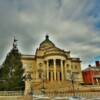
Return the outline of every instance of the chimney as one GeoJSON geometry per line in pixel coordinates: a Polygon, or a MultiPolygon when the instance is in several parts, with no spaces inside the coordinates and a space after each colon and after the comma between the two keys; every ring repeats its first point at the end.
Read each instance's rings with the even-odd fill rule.
{"type": "Polygon", "coordinates": [[[98,61],[96,61],[96,67],[100,67],[100,62],[98,61]]]}

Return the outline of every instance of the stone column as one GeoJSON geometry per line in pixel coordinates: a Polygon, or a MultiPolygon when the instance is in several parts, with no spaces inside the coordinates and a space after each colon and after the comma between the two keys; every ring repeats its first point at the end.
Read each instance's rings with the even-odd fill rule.
{"type": "Polygon", "coordinates": [[[47,60],[47,81],[49,78],[49,60],[47,60]]]}
{"type": "Polygon", "coordinates": [[[54,80],[56,80],[56,59],[53,60],[54,64],[54,80]]]}
{"type": "Polygon", "coordinates": [[[58,81],[60,81],[60,74],[61,73],[57,72],[58,81]]]}
{"type": "Polygon", "coordinates": [[[66,61],[64,59],[64,80],[66,80],[66,61]]]}
{"type": "Polygon", "coordinates": [[[59,81],[59,72],[57,72],[57,81],[59,81]]]}
{"type": "Polygon", "coordinates": [[[63,66],[64,68],[63,64],[63,60],[61,60],[61,70],[62,82],[64,79],[64,73],[63,66]]]}
{"type": "Polygon", "coordinates": [[[51,72],[51,81],[53,81],[53,72],[51,72]]]}

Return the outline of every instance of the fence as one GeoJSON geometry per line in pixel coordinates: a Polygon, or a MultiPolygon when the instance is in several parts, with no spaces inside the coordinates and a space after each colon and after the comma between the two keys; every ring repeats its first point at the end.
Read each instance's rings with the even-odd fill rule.
{"type": "MultiPolygon", "coordinates": [[[[93,92],[89,91],[83,91],[85,92],[79,91],[81,92],[75,92],[75,95],[78,96],[88,98],[92,98],[99,97],[100,99],[100,91],[96,92],[98,91],[91,91],[93,92]]],[[[73,93],[72,92],[64,91],[47,91],[46,90],[45,95],[52,97],[53,96],[73,96],[73,93]]],[[[24,91],[0,91],[0,96],[23,96],[24,95],[24,91]]],[[[41,92],[40,91],[36,91],[35,93],[35,90],[33,94],[37,95],[41,95],[41,92]]]]}
{"type": "Polygon", "coordinates": [[[0,96],[23,96],[24,95],[24,91],[0,91],[0,96]]]}
{"type": "MultiPolygon", "coordinates": [[[[80,92],[75,92],[75,96],[77,96],[87,98],[95,98],[99,97],[100,99],[100,91],[78,91],[80,92]]],[[[64,96],[69,96],[67,97],[73,96],[73,92],[71,91],[45,91],[45,93],[44,94],[50,97],[55,96],[59,96],[63,97],[64,96]]],[[[43,93],[39,91],[34,91],[34,93],[32,94],[37,95],[41,95],[43,93]]]]}

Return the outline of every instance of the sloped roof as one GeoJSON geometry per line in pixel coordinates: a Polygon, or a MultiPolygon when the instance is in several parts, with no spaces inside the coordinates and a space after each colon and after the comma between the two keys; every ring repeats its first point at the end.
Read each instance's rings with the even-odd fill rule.
{"type": "Polygon", "coordinates": [[[90,66],[92,67],[89,67],[83,70],[84,71],[90,71],[91,70],[96,71],[100,71],[100,67],[94,66],[90,66]]]}

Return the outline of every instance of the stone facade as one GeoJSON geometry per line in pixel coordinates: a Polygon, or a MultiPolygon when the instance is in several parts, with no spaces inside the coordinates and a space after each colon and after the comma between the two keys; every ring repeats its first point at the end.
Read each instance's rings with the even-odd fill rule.
{"type": "Polygon", "coordinates": [[[25,73],[31,73],[33,85],[33,90],[35,90],[40,89],[44,84],[47,90],[57,88],[59,88],[59,84],[61,84],[61,89],[62,87],[64,88],[70,83],[73,78],[71,76],[73,73],[75,83],[76,82],[79,83],[83,81],[82,77],[81,68],[81,62],[79,58],[74,58],[70,56],[70,51],[65,51],[55,46],[55,45],[51,40],[50,42],[49,37],[48,34],[45,38],[45,40],[41,43],[40,44],[39,48],[37,48],[35,55],[24,55],[22,56],[22,60],[23,66],[25,70],[25,73]]]}

